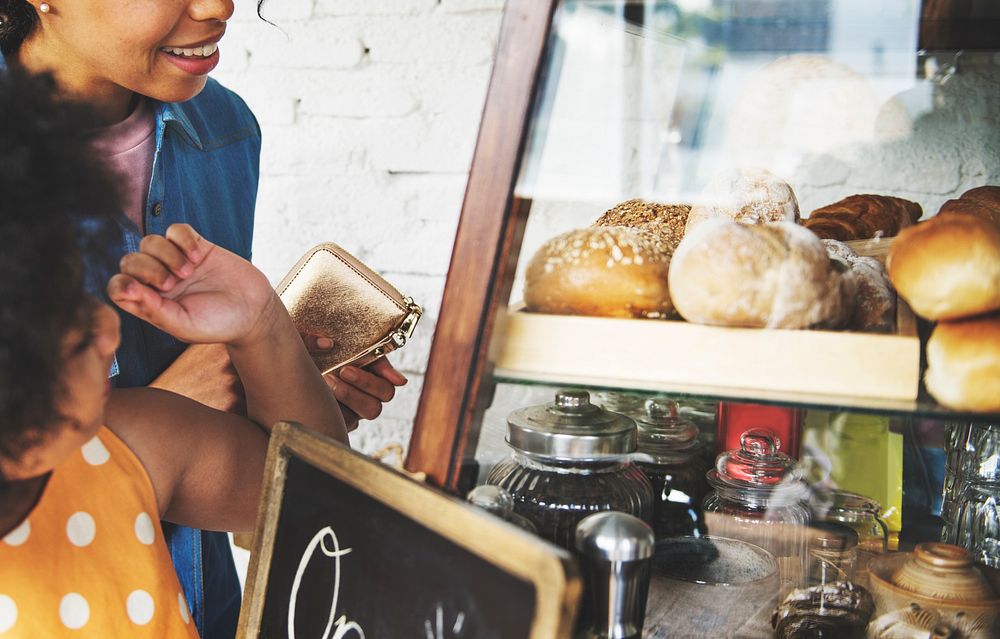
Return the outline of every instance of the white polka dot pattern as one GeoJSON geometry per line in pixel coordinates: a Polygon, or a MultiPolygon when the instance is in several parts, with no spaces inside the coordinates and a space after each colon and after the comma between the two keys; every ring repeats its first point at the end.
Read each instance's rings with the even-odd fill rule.
{"type": "Polygon", "coordinates": [[[87,463],[93,466],[98,466],[103,464],[110,459],[110,453],[97,436],[95,436],[82,447],[82,453],[84,458],[87,463]]]}
{"type": "Polygon", "coordinates": [[[182,593],[178,593],[178,600],[180,615],[182,619],[185,624],[190,624],[190,615],[188,607],[185,599],[182,593]]]}
{"type": "Polygon", "coordinates": [[[69,593],[62,598],[59,607],[59,611],[60,619],[64,626],[72,630],[79,629],[86,625],[89,620],[90,612],[89,605],[85,598],[78,593],[69,593]]]}
{"type": "Polygon", "coordinates": [[[138,515],[135,521],[134,528],[135,535],[140,542],[145,545],[152,545],[155,540],[155,528],[152,519],[149,514],[143,512],[138,515]]]}
{"type": "Polygon", "coordinates": [[[72,514],[67,522],[66,531],[68,537],[71,543],[78,547],[84,547],[89,545],[93,540],[96,534],[96,525],[94,519],[90,514],[83,511],[72,514]]]}
{"type": "Polygon", "coordinates": [[[144,625],[150,622],[153,616],[155,607],[152,596],[147,592],[143,590],[135,590],[128,596],[126,604],[129,619],[136,625],[144,625]]]}
{"type": "Polygon", "coordinates": [[[17,607],[13,599],[6,595],[0,594],[0,633],[3,633],[11,629],[15,624],[17,620],[17,607]]]}
{"type": "Polygon", "coordinates": [[[9,533],[3,538],[3,542],[10,546],[16,547],[21,545],[27,541],[31,532],[30,520],[25,520],[23,523],[9,533]]]}

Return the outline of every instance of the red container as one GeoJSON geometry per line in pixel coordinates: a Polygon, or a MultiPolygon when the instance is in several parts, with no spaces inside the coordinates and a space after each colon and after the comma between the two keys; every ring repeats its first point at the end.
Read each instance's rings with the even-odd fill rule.
{"type": "Polygon", "coordinates": [[[800,442],[801,426],[805,416],[805,410],[775,406],[726,402],[719,402],[716,419],[717,431],[716,454],[741,448],[740,438],[743,433],[753,428],[763,428],[773,431],[780,440],[779,450],[792,458],[798,459],[800,442]]]}

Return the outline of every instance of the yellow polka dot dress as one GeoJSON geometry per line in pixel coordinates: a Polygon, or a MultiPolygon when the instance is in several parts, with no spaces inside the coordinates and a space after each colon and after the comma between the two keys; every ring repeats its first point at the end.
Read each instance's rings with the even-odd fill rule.
{"type": "Polygon", "coordinates": [[[0,540],[0,639],[37,637],[152,638],[198,638],[162,535],[154,491],[144,467],[128,447],[106,427],[54,471],[40,499],[26,520],[0,540]]]}

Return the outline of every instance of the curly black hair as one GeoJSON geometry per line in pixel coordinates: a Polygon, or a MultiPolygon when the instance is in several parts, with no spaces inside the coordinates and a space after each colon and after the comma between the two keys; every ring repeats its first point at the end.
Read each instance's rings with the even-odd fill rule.
{"type": "Polygon", "coordinates": [[[50,76],[29,76],[12,69],[0,76],[0,242],[4,243],[0,253],[0,457],[14,459],[40,440],[59,416],[57,403],[63,390],[59,380],[63,357],[63,338],[72,328],[89,328],[95,299],[87,292],[88,267],[110,274],[112,254],[120,239],[118,186],[103,166],[94,161],[91,146],[96,119],[87,108],[55,98],[55,83],[50,76]]]}

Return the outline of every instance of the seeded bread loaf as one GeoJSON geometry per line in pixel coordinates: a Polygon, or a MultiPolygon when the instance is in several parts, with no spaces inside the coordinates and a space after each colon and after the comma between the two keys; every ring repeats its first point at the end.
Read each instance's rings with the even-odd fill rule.
{"type": "Polygon", "coordinates": [[[621,203],[605,212],[594,224],[594,226],[621,226],[649,231],[660,238],[668,250],[672,252],[681,241],[691,206],[683,204],[661,204],[639,199],[633,199],[621,203]]]}
{"type": "Polygon", "coordinates": [[[664,318],[673,313],[667,282],[670,254],[658,239],[647,231],[613,226],[588,228],[568,232],[549,240],[533,256],[527,269],[524,295],[527,310],[542,313],[618,317],[664,318]]]}

